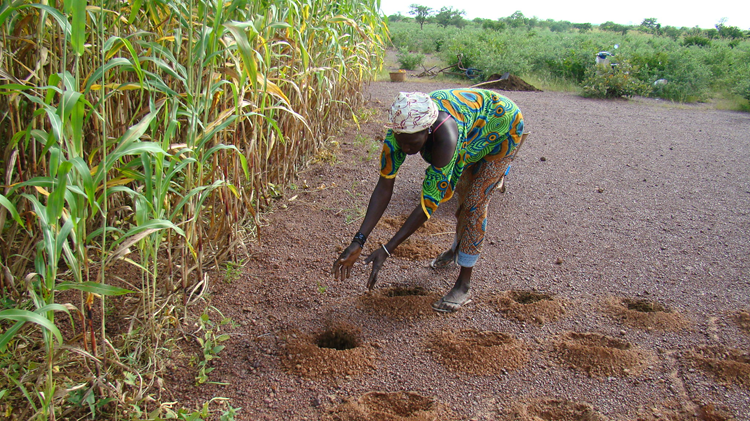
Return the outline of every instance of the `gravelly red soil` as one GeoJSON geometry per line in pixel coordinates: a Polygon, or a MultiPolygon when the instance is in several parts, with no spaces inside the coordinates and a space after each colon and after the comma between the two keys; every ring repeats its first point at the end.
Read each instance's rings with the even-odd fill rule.
{"type": "MultiPolygon", "coordinates": [[[[367,108],[378,112],[358,129],[354,124],[342,129],[336,163],[323,162],[311,166],[265,219],[261,243],[250,245],[242,277],[230,284],[216,280],[210,292],[211,304],[238,323],[209,380],[227,384],[193,386],[195,373],[184,358],[177,358],[165,382],[175,399],[188,408],[218,396],[230,398],[233,406],[242,408],[237,419],[257,420],[298,419],[618,419],[750,419],[750,335],[746,327],[750,293],[750,114],[643,99],[608,101],[585,99],[567,92],[502,92],[521,106],[530,136],[512,166],[505,194],[496,194],[491,205],[485,250],[474,272],[473,302],[454,315],[434,314],[426,297],[446,292],[458,271],[429,269],[429,258],[400,255],[388,260],[379,277],[378,296],[364,297],[368,268],[360,265],[346,282],[332,280],[331,264],[362,222],[346,220],[364,210],[378,176],[378,148],[368,154],[368,146],[383,136],[384,111],[399,90],[429,91],[450,86],[409,81],[402,83],[377,82],[369,86],[367,108]],[[486,355],[497,355],[494,344],[475,340],[460,344],[460,337],[501,337],[514,343],[512,367],[498,372],[503,363],[461,371],[461,364],[445,364],[445,354],[436,355],[434,339],[450,334],[452,346],[488,346],[486,355]],[[299,344],[333,326],[350,330],[359,342],[354,350],[337,351],[299,344]],[[498,305],[499,296],[520,296],[519,291],[536,291],[559,303],[551,314],[548,306],[498,305]],[[387,297],[386,291],[422,287],[417,295],[387,297]],[[636,302],[656,304],[648,308],[626,307],[636,302]],[[534,318],[534,308],[547,309],[543,317],[534,318]],[[504,314],[511,307],[524,318],[504,314]],[[409,393],[366,394],[373,391],[409,393]],[[547,413],[552,418],[530,418],[547,413]]],[[[397,220],[416,206],[424,164],[418,157],[410,157],[401,171],[387,217],[397,220]]],[[[451,244],[454,201],[440,206],[428,230],[413,236],[412,249],[442,250],[451,244]]],[[[367,244],[367,252],[396,231],[390,224],[380,224],[367,244]]]]}

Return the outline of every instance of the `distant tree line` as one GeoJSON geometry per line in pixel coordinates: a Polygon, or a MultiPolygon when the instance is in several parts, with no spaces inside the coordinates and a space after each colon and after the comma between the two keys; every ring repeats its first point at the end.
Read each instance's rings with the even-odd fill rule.
{"type": "Polygon", "coordinates": [[[509,16],[496,19],[476,18],[471,21],[464,19],[465,11],[455,9],[451,7],[443,7],[439,10],[417,4],[411,4],[408,14],[413,17],[405,16],[400,13],[388,16],[389,21],[393,22],[404,21],[413,19],[423,29],[425,24],[435,24],[442,27],[454,26],[461,29],[470,23],[478,25],[485,29],[500,31],[510,28],[546,28],[553,32],[568,32],[575,31],[583,33],[596,28],[600,30],[618,33],[624,35],[630,31],[637,31],[671,38],[676,40],[683,36],[684,45],[708,46],[713,39],[729,39],[731,48],[738,45],[739,41],[750,37],[750,31],[745,31],[735,26],[726,25],[726,18],[720,20],[714,28],[704,29],[697,27],[685,27],[663,26],[654,18],[646,18],[638,25],[623,25],[608,21],[597,26],[590,23],[574,23],[567,21],[556,21],[552,19],[542,20],[536,17],[526,17],[519,10],[509,16]]]}

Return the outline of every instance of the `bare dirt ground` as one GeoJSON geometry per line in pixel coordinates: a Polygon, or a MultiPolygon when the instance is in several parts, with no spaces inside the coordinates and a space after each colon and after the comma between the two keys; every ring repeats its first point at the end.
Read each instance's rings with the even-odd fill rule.
{"type": "MultiPolygon", "coordinates": [[[[429,306],[453,283],[458,269],[432,270],[427,264],[452,242],[454,201],[441,205],[434,217],[387,261],[373,294],[365,290],[369,267],[357,266],[353,278],[339,283],[329,275],[333,261],[355,233],[379,173],[378,156],[385,111],[398,91],[429,91],[453,86],[408,80],[404,83],[374,82],[366,93],[366,108],[376,113],[366,122],[342,128],[336,162],[326,161],[311,166],[264,218],[261,242],[250,245],[242,276],[231,282],[213,281],[210,303],[238,323],[208,378],[221,384],[195,385],[195,371],[186,355],[177,355],[165,385],[182,406],[192,407],[219,395],[229,398],[243,420],[498,420],[731,420],[750,419],[750,114],[713,110],[704,105],[680,105],[645,99],[607,101],[586,99],[564,92],[503,92],[522,108],[529,136],[507,178],[507,192],[492,197],[485,248],[473,276],[473,302],[455,314],[436,314],[429,306]]],[[[395,194],[384,218],[369,239],[363,256],[388,239],[417,202],[425,163],[417,156],[408,159],[397,180],[395,194]]]]}

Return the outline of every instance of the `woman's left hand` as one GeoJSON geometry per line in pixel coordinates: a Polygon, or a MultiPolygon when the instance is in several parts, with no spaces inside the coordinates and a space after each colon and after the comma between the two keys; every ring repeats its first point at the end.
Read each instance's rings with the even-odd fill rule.
{"type": "Polygon", "coordinates": [[[388,255],[381,246],[368,256],[364,262],[366,264],[373,263],[372,271],[368,280],[367,285],[368,290],[372,290],[372,289],[377,281],[377,277],[378,273],[388,256],[388,255]]]}

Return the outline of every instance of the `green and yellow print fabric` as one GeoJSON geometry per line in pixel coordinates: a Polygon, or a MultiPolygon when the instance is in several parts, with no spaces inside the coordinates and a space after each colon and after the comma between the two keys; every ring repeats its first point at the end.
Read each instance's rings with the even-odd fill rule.
{"type": "MultiPolygon", "coordinates": [[[[459,131],[456,151],[451,162],[440,169],[431,164],[426,170],[423,183],[421,203],[424,211],[429,218],[441,203],[450,199],[457,182],[466,167],[481,160],[491,161],[510,156],[514,151],[523,133],[523,117],[517,105],[507,98],[493,91],[476,89],[451,89],[431,92],[430,96],[437,105],[439,110],[448,113],[455,119],[459,131]]],[[[381,177],[394,178],[407,155],[397,145],[392,129],[387,131],[381,156],[381,177]]]]}

